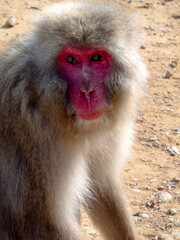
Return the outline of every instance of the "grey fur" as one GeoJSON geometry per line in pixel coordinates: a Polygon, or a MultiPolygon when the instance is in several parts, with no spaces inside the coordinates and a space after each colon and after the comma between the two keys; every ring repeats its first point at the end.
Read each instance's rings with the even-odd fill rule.
{"type": "Polygon", "coordinates": [[[120,171],[123,161],[127,158],[132,137],[136,108],[139,97],[143,91],[147,76],[146,68],[138,52],[140,31],[136,26],[136,16],[119,4],[105,2],[79,1],[74,3],[70,2],[61,3],[46,8],[38,17],[33,31],[18,41],[12,48],[4,50],[0,58],[0,213],[0,235],[2,240],[77,240],[81,239],[77,217],[80,201],[90,210],[90,214],[99,227],[106,239],[123,240],[132,240],[136,239],[130,217],[126,212],[126,202],[118,185],[120,171]],[[62,79],[58,69],[57,58],[62,49],[65,45],[73,45],[83,47],[103,47],[112,55],[114,74],[106,83],[106,110],[102,118],[91,121],[84,121],[75,117],[73,105],[67,97],[67,83],[62,79]]]}

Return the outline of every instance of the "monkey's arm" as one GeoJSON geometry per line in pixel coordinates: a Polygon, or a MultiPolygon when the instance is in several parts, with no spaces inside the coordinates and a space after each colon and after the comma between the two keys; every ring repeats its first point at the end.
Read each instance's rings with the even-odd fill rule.
{"type": "Polygon", "coordinates": [[[125,135],[123,147],[121,142],[120,146],[116,146],[116,137],[111,137],[113,138],[107,140],[102,149],[98,149],[95,154],[91,156],[91,160],[93,163],[91,167],[91,176],[93,184],[93,197],[88,202],[88,208],[91,217],[100,230],[104,235],[106,240],[133,240],[137,239],[132,220],[131,215],[127,201],[120,183],[119,170],[118,162],[124,159],[120,158],[124,158],[121,147],[125,150],[124,148],[124,144],[126,144],[125,135]],[[110,143],[109,147],[105,144],[110,143]],[[117,153],[116,149],[121,150],[117,153]]]}
{"type": "MultiPolygon", "coordinates": [[[[57,224],[52,215],[53,210],[49,203],[49,196],[52,195],[48,187],[48,183],[52,182],[50,178],[51,168],[51,156],[50,152],[54,152],[54,140],[51,129],[47,124],[42,123],[43,118],[38,107],[38,100],[36,97],[34,82],[38,81],[36,74],[38,71],[35,66],[24,58],[25,54],[19,51],[17,56],[14,52],[13,58],[9,53],[1,59],[0,64],[0,239],[5,240],[73,240],[77,240],[80,238],[70,228],[68,224],[64,228],[62,215],[62,224],[57,224]]],[[[59,195],[63,194],[62,190],[59,195]]]]}
{"type": "Polygon", "coordinates": [[[125,197],[122,189],[119,184],[113,183],[109,181],[109,184],[105,187],[96,185],[95,190],[95,195],[94,193],[95,198],[91,200],[88,206],[90,210],[91,217],[95,223],[103,233],[107,240],[135,240],[136,238],[132,221],[129,212],[127,208],[127,201],[125,197]]]}
{"type": "MultiPolygon", "coordinates": [[[[51,214],[53,210],[49,205],[49,195],[51,194],[47,188],[48,182],[48,173],[51,172],[50,168],[46,171],[46,155],[43,151],[44,147],[39,147],[38,141],[33,142],[31,137],[26,133],[24,137],[24,146],[21,145],[17,138],[10,129],[6,131],[6,135],[1,134],[3,128],[1,125],[0,134],[0,209],[0,239],[5,240],[17,240],[21,239],[26,240],[79,240],[80,238],[72,229],[72,227],[66,223],[66,229],[62,223],[66,221],[65,215],[60,224],[59,224],[54,220],[51,214]],[[39,159],[40,155],[43,155],[44,157],[39,159]],[[42,165],[41,159],[44,163],[44,167],[42,165]],[[31,151],[33,146],[33,152],[31,151]],[[28,142],[26,147],[26,143],[28,142]]],[[[59,192],[60,196],[64,193],[59,192]]],[[[49,149],[47,145],[45,149],[49,149]]]]}

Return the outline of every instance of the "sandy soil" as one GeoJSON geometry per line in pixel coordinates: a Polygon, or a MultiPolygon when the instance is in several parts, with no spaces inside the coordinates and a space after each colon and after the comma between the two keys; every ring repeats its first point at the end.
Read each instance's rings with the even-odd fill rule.
{"type": "MultiPolygon", "coordinates": [[[[161,240],[180,239],[180,184],[179,180],[180,176],[180,99],[180,40],[180,0],[125,0],[120,2],[139,13],[142,17],[142,24],[148,39],[141,47],[142,54],[145,58],[150,74],[147,96],[141,102],[137,120],[137,135],[132,156],[133,160],[127,164],[122,175],[126,194],[130,201],[131,206],[137,230],[140,240],[146,239],[157,240],[161,240]],[[159,195],[161,192],[169,193],[172,198],[164,202],[158,203],[159,195]],[[170,208],[169,214],[167,213],[170,208]]],[[[31,15],[39,11],[44,6],[53,2],[58,2],[55,0],[33,0],[29,1],[15,0],[0,0],[0,48],[7,46],[12,38],[28,31],[31,27],[31,15]],[[14,16],[17,20],[17,24],[11,28],[6,28],[5,23],[10,16],[14,16]]],[[[82,223],[84,234],[86,240],[102,240],[101,236],[92,226],[84,212],[82,223]]]]}

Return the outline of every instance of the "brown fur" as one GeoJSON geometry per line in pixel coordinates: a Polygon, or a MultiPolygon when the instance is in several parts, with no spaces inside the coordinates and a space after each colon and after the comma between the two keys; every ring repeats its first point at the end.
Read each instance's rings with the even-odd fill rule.
{"type": "Polygon", "coordinates": [[[128,155],[132,137],[136,106],[147,76],[146,69],[140,56],[138,50],[139,31],[135,22],[136,17],[119,4],[85,1],[72,3],[67,1],[45,9],[39,16],[33,31],[21,39],[11,48],[0,54],[0,178],[0,235],[3,240],[76,240],[81,239],[78,221],[79,202],[83,203],[88,209],[107,239],[122,240],[136,240],[131,219],[127,213],[126,201],[122,195],[122,190],[118,187],[119,175],[122,164],[128,155]],[[57,58],[64,45],[75,45],[83,47],[103,47],[113,56],[113,74],[106,84],[106,102],[105,113],[100,119],[88,121],[76,118],[73,105],[67,97],[68,85],[60,76],[57,63],[57,58]]]}

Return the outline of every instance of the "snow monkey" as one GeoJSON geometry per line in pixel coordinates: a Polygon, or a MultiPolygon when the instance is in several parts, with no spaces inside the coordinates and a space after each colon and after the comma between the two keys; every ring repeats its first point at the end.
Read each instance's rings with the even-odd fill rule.
{"type": "Polygon", "coordinates": [[[140,31],[136,24],[136,16],[118,3],[108,2],[83,0],[74,2],[67,1],[56,4],[47,8],[37,17],[35,26],[30,33],[16,41],[10,49],[6,49],[0,55],[0,239],[5,240],[82,240],[79,219],[80,212],[79,208],[80,202],[84,205],[95,224],[107,240],[137,240],[127,202],[120,184],[120,171],[123,162],[127,157],[131,143],[137,103],[147,77],[146,68],[138,52],[140,35],[140,31]]]}

